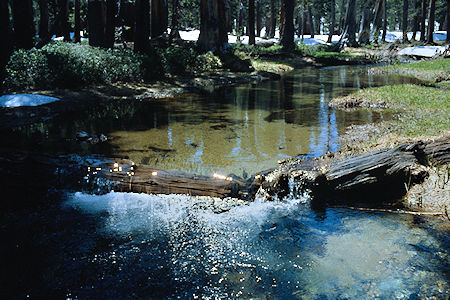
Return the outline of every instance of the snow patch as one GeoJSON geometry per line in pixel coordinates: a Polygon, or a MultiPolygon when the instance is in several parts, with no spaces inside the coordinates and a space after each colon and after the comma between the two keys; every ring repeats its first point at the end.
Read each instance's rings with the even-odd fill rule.
{"type": "Polygon", "coordinates": [[[60,99],[58,98],[34,94],[12,94],[10,95],[6,95],[0,96],[0,107],[11,107],[32,106],[37,106],[59,101],[60,99]]]}
{"type": "Polygon", "coordinates": [[[403,49],[398,52],[398,55],[413,56],[430,57],[434,57],[434,56],[443,54],[445,52],[446,48],[445,46],[417,46],[415,47],[408,47],[403,49]]]}

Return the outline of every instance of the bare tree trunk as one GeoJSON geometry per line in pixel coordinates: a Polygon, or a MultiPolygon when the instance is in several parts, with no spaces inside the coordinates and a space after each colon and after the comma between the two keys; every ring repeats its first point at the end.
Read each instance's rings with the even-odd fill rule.
{"type": "Polygon", "coordinates": [[[284,22],[283,22],[285,11],[284,12],[285,7],[282,4],[282,0],[280,2],[279,19],[279,29],[278,27],[279,32],[279,36],[280,40],[283,34],[284,28],[284,22]]]}
{"type": "Polygon", "coordinates": [[[450,0],[447,0],[447,13],[446,17],[447,21],[446,26],[447,33],[446,42],[449,43],[450,43],[450,0]]]}
{"type": "Polygon", "coordinates": [[[428,44],[433,44],[434,40],[433,36],[434,32],[435,22],[435,11],[436,1],[434,0],[430,0],[429,8],[428,21],[427,41],[428,44]]]}
{"type": "Polygon", "coordinates": [[[221,52],[228,43],[228,39],[225,20],[226,16],[225,4],[225,0],[201,0],[200,5],[200,35],[197,44],[199,48],[203,51],[213,50],[221,52]]]}
{"type": "Polygon", "coordinates": [[[311,32],[308,31],[307,24],[308,24],[307,19],[307,14],[306,3],[303,3],[302,10],[302,28],[301,32],[302,40],[304,40],[304,35],[305,35],[311,32]]]}
{"type": "Polygon", "coordinates": [[[33,21],[33,11],[32,0],[14,0],[12,3],[12,11],[14,28],[15,38],[17,48],[30,49],[33,47],[33,38],[35,33],[33,21]]]}
{"type": "Polygon", "coordinates": [[[271,26],[270,21],[270,17],[265,17],[265,26],[266,30],[265,31],[265,36],[263,37],[268,38],[269,38],[270,32],[270,28],[271,26]]]}
{"type": "Polygon", "coordinates": [[[271,25],[269,38],[274,38],[276,30],[276,13],[275,4],[275,0],[271,0],[270,5],[270,21],[271,25]]]}
{"type": "Polygon", "coordinates": [[[403,0],[403,11],[402,24],[403,38],[403,42],[406,43],[408,42],[408,38],[407,34],[408,30],[408,8],[409,10],[408,4],[408,0],[403,0]]]}
{"type": "Polygon", "coordinates": [[[363,14],[361,22],[360,31],[358,41],[361,44],[368,44],[370,41],[370,32],[371,14],[371,10],[370,6],[366,6],[363,10],[363,14]]]}
{"type": "Polygon", "coordinates": [[[171,26],[170,39],[172,40],[181,38],[179,33],[179,29],[178,22],[180,6],[179,4],[179,0],[172,0],[172,15],[171,26]]]}
{"type": "Polygon", "coordinates": [[[302,10],[300,5],[297,12],[297,17],[296,19],[297,25],[296,29],[298,37],[301,37],[302,29],[302,10]]]}
{"type": "Polygon", "coordinates": [[[106,5],[106,15],[105,36],[105,40],[104,47],[107,48],[111,48],[111,50],[114,46],[115,38],[115,31],[117,22],[118,4],[119,6],[118,0],[107,0],[106,5]]]}
{"type": "Polygon", "coordinates": [[[145,52],[148,48],[149,44],[150,28],[150,5],[149,0],[136,0],[135,5],[136,5],[135,9],[136,15],[136,22],[134,42],[134,52],[145,52]]]}
{"type": "Polygon", "coordinates": [[[344,32],[345,22],[346,11],[345,6],[346,0],[341,0],[340,10],[341,8],[339,23],[339,31],[342,35],[343,30],[344,32]]]}
{"type": "Polygon", "coordinates": [[[416,39],[417,31],[419,31],[420,27],[420,14],[421,0],[414,0],[414,12],[412,30],[412,41],[415,41],[416,39]]]}
{"type": "Polygon", "coordinates": [[[74,5],[74,17],[75,21],[74,28],[74,41],[78,43],[81,41],[81,37],[80,33],[81,29],[81,24],[80,5],[80,0],[75,0],[74,5]]]}
{"type": "Polygon", "coordinates": [[[345,33],[341,38],[341,40],[346,39],[349,46],[358,46],[358,44],[356,41],[356,0],[349,0],[347,11],[346,20],[345,33]]]}
{"type": "Polygon", "coordinates": [[[168,11],[167,0],[152,0],[151,3],[151,37],[154,38],[159,36],[166,32],[168,25],[168,11]]]}
{"type": "Polygon", "coordinates": [[[44,37],[48,34],[49,20],[48,1],[49,0],[39,0],[40,19],[39,20],[39,37],[42,38],[44,37]]]}
{"type": "Polygon", "coordinates": [[[383,27],[382,42],[384,42],[386,41],[387,27],[387,0],[383,0],[383,27]]]}
{"type": "MultiPolygon", "coordinates": [[[[378,39],[379,33],[381,29],[382,25],[383,13],[383,0],[377,0],[375,5],[375,9],[373,23],[373,34],[376,39],[378,39]]],[[[378,42],[378,40],[375,41],[378,42]]]]}
{"type": "Polygon", "coordinates": [[[313,17],[312,12],[311,5],[308,5],[308,19],[310,30],[311,38],[314,38],[315,34],[315,29],[313,17]]]}
{"type": "Polygon", "coordinates": [[[120,21],[122,28],[122,41],[125,42],[130,42],[134,40],[135,23],[136,15],[135,10],[135,6],[133,3],[129,2],[126,0],[121,0],[120,7],[120,11],[119,15],[120,21]]]}
{"type": "Polygon", "coordinates": [[[283,29],[283,33],[280,37],[280,43],[284,48],[288,49],[292,49],[295,47],[294,40],[294,30],[293,17],[295,4],[294,1],[288,0],[281,0],[280,4],[281,6],[280,11],[283,11],[283,17],[280,21],[280,25],[283,29]]]}
{"type": "Polygon", "coordinates": [[[239,37],[243,35],[244,20],[244,16],[243,11],[244,11],[242,1],[239,2],[238,13],[237,30],[237,34],[239,37]]]}
{"type": "Polygon", "coordinates": [[[5,74],[5,67],[9,60],[11,49],[11,42],[10,21],[9,6],[8,1],[0,1],[0,34],[3,38],[2,47],[0,47],[0,83],[3,79],[5,74]]]}
{"type": "Polygon", "coordinates": [[[328,38],[327,42],[330,43],[332,42],[332,36],[334,35],[335,21],[335,0],[331,0],[330,2],[331,8],[331,23],[330,25],[328,38]]]}
{"type": "Polygon", "coordinates": [[[427,4],[427,0],[422,0],[421,13],[421,17],[420,30],[421,32],[420,37],[420,41],[425,42],[426,34],[426,25],[425,27],[426,16],[427,8],[426,10],[427,4]]]}
{"type": "Polygon", "coordinates": [[[89,41],[89,45],[98,47],[102,47],[104,45],[105,33],[105,22],[106,24],[105,17],[106,17],[105,12],[105,7],[103,1],[99,0],[89,0],[88,5],[88,21],[89,41]]]}
{"type": "Polygon", "coordinates": [[[256,0],[256,36],[259,37],[261,36],[262,24],[261,4],[261,0],[256,0]]]}
{"type": "Polygon", "coordinates": [[[249,40],[248,44],[250,45],[254,45],[255,43],[255,0],[248,0],[248,32],[249,40]]]}
{"type": "Polygon", "coordinates": [[[70,26],[68,21],[69,13],[68,0],[58,0],[58,5],[60,17],[60,29],[65,41],[70,41],[70,26]]]}

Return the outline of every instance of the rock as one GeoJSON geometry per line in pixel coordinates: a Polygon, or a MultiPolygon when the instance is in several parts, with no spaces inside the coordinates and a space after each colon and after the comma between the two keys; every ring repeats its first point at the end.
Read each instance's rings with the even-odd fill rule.
{"type": "Polygon", "coordinates": [[[250,72],[254,71],[254,69],[251,63],[250,59],[241,59],[235,55],[233,54],[224,54],[226,55],[221,55],[220,58],[224,66],[233,72],[250,72]]]}
{"type": "Polygon", "coordinates": [[[260,77],[268,78],[272,80],[278,80],[282,77],[279,74],[271,72],[265,71],[257,71],[257,75],[262,76],[260,77]]]}

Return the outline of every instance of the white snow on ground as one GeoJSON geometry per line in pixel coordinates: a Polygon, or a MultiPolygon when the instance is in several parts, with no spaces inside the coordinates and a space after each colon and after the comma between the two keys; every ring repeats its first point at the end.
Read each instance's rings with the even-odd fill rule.
{"type": "Polygon", "coordinates": [[[434,57],[434,56],[443,54],[445,52],[446,48],[445,46],[418,46],[414,47],[411,47],[405,48],[401,50],[396,54],[400,55],[415,56],[428,57],[434,57]]]}
{"type": "Polygon", "coordinates": [[[37,106],[54,102],[61,100],[58,98],[41,95],[31,94],[12,94],[10,95],[6,95],[0,96],[0,107],[9,107],[32,106],[37,106]]]}
{"type": "MultiPolygon", "coordinates": [[[[309,45],[326,44],[328,39],[328,35],[324,34],[318,34],[313,38],[309,35],[304,35],[304,44],[309,45]]],[[[189,31],[180,31],[180,35],[183,40],[192,41],[197,41],[199,34],[199,30],[193,30],[189,31]]],[[[386,42],[394,42],[402,39],[403,35],[401,31],[388,31],[386,35],[386,42]]],[[[255,38],[256,44],[275,43],[279,43],[279,33],[280,32],[276,31],[275,38],[271,39],[266,39],[258,37],[255,38]]],[[[445,41],[447,35],[445,31],[435,31],[434,34],[434,41],[445,41]]],[[[229,43],[237,43],[237,36],[229,33],[228,38],[229,43]]],[[[241,36],[239,41],[243,44],[248,44],[248,36],[241,36]]],[[[339,35],[334,35],[332,39],[332,43],[335,43],[339,41],[340,37],[339,35]]],[[[261,32],[261,36],[265,36],[265,29],[263,28],[261,32]]],[[[412,37],[412,32],[408,32],[408,38],[411,39],[412,37]]],[[[416,39],[420,37],[420,32],[416,32],[416,39]]],[[[296,36],[295,40],[300,42],[301,38],[297,37],[296,36]]],[[[381,41],[381,34],[380,39],[381,41]]]]}
{"type": "MultiPolygon", "coordinates": [[[[313,38],[310,37],[310,35],[305,35],[303,42],[307,45],[327,44],[328,35],[317,35],[313,38]]],[[[180,31],[180,35],[183,40],[190,41],[197,41],[199,36],[199,30],[194,30],[190,31],[180,31]]],[[[279,44],[279,35],[277,30],[274,38],[270,39],[266,39],[259,37],[255,37],[255,44],[279,44]]],[[[238,37],[232,34],[228,34],[228,42],[233,44],[238,42],[238,37]]],[[[241,44],[248,44],[248,36],[241,36],[239,40],[241,44]]],[[[337,42],[341,36],[336,35],[332,38],[332,42],[337,42]]],[[[265,31],[264,28],[261,32],[261,36],[264,36],[265,31]]],[[[297,37],[295,40],[299,41],[302,39],[297,37]]]]}
{"type": "MultiPolygon", "coordinates": [[[[390,42],[401,41],[403,37],[403,33],[400,31],[388,31],[386,35],[386,42],[390,42]]],[[[434,41],[445,41],[447,35],[445,31],[435,31],[433,35],[434,41]]],[[[408,39],[411,39],[413,34],[412,32],[408,32],[408,39]]],[[[416,32],[416,39],[419,39],[420,35],[420,31],[416,32]]],[[[381,34],[380,36],[380,41],[381,39],[381,34]]]]}

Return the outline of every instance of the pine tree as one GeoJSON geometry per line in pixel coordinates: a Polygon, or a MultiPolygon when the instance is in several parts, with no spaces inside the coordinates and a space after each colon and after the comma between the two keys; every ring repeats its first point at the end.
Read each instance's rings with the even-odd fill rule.
{"type": "Polygon", "coordinates": [[[136,20],[134,42],[134,52],[144,52],[148,49],[150,32],[150,4],[149,0],[136,0],[135,7],[136,16],[136,20]]]}
{"type": "Polygon", "coordinates": [[[433,37],[435,24],[435,9],[436,1],[434,0],[430,0],[429,8],[428,21],[427,41],[425,41],[429,44],[433,44],[434,40],[433,37]]]}
{"type": "Polygon", "coordinates": [[[213,50],[221,52],[228,42],[228,38],[226,30],[226,19],[225,0],[200,0],[200,33],[197,45],[203,51],[213,50]]]}
{"type": "Polygon", "coordinates": [[[292,49],[295,47],[294,40],[294,29],[293,18],[295,3],[291,0],[281,0],[280,5],[280,9],[282,17],[280,20],[280,25],[283,29],[280,38],[280,43],[284,48],[288,49],[292,49]]]}

